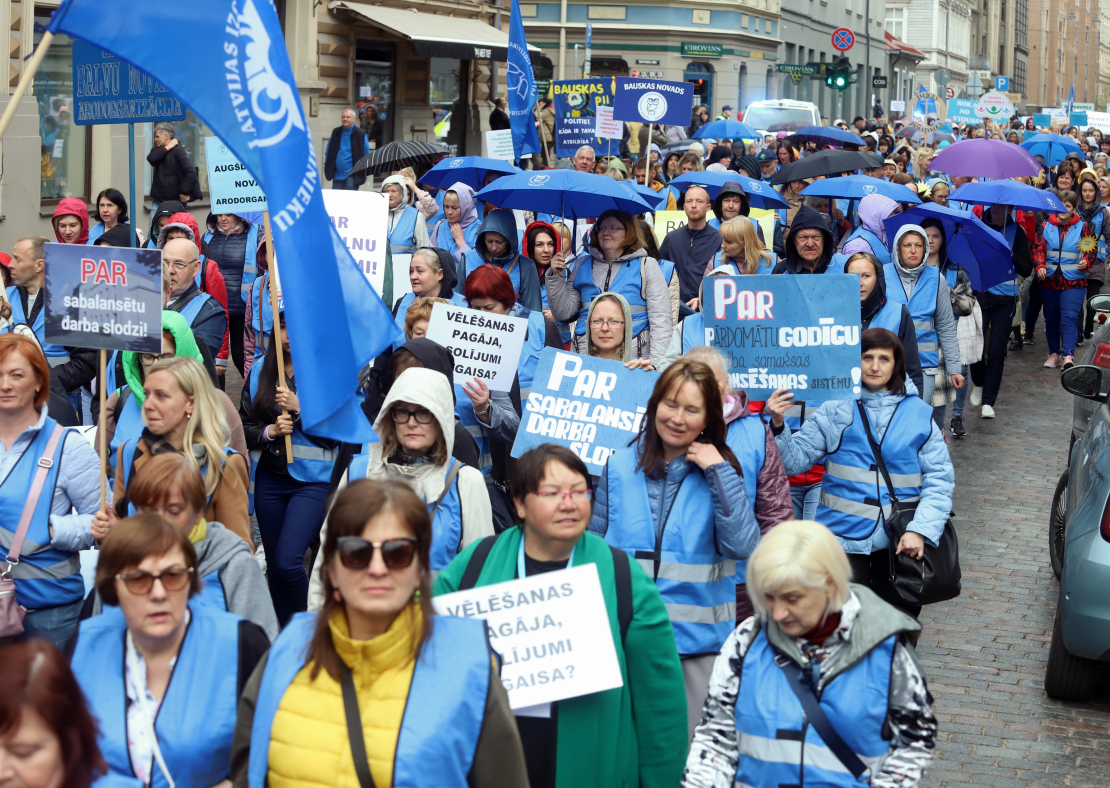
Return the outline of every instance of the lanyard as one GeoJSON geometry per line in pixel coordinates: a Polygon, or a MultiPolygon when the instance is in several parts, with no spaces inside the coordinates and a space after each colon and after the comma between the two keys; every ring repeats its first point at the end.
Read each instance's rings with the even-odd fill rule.
{"type": "MultiPolygon", "coordinates": [[[[518,579],[523,579],[527,577],[525,559],[525,537],[523,529],[518,554],[518,579]]],[[[573,567],[573,559],[575,547],[570,554],[567,563],[567,568],[573,567]]]]}

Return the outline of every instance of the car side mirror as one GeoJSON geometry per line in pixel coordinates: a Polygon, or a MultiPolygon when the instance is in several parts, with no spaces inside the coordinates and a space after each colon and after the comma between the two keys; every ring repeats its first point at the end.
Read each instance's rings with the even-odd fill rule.
{"type": "Polygon", "coordinates": [[[1100,402],[1106,401],[1107,395],[1102,386],[1103,370],[1099,367],[1088,365],[1083,365],[1070,368],[1061,374],[1061,384],[1064,389],[1075,396],[1100,402]]]}
{"type": "Polygon", "coordinates": [[[1100,312],[1110,312],[1110,295],[1100,294],[1090,298],[1088,302],[1090,308],[1095,311],[1100,312]]]}

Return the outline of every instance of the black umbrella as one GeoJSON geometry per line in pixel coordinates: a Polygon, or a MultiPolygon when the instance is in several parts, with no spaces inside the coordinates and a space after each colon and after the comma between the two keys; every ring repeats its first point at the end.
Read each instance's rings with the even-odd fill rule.
{"type": "Polygon", "coordinates": [[[779,170],[771,180],[772,185],[822,176],[837,175],[859,169],[881,167],[882,159],[875,154],[838,150],[824,150],[810,155],[799,161],[786,164],[779,170]]]}
{"type": "Polygon", "coordinates": [[[414,168],[432,165],[448,154],[441,146],[420,141],[394,141],[372,151],[357,162],[351,171],[352,175],[364,171],[372,176],[391,172],[410,166],[414,168]]]}

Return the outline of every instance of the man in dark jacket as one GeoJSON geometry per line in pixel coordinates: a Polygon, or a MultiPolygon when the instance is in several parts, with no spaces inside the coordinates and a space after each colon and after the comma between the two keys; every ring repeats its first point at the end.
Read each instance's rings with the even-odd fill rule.
{"type": "Polygon", "coordinates": [[[824,274],[835,250],[834,238],[820,214],[811,206],[802,206],[796,214],[784,242],[785,252],[783,259],[774,267],[773,274],[824,274]]]}
{"type": "Polygon", "coordinates": [[[480,227],[474,248],[466,252],[459,277],[461,281],[459,291],[464,290],[467,276],[484,264],[492,264],[506,271],[516,289],[518,302],[531,311],[543,310],[539,278],[535,264],[526,256],[517,251],[518,234],[514,214],[506,210],[495,210],[486,216],[480,227]]]}
{"type": "Polygon", "coordinates": [[[150,192],[153,205],[152,211],[156,213],[160,203],[166,200],[178,200],[185,205],[192,199],[199,199],[201,196],[196,168],[190,160],[188,154],[175,137],[174,126],[169,123],[159,123],[154,126],[154,146],[147,156],[147,161],[154,167],[150,192]]]}
{"type": "Polygon", "coordinates": [[[698,297],[703,273],[709,261],[713,259],[721,245],[720,235],[716,229],[708,225],[707,216],[710,200],[707,190],[700,186],[691,186],[685,193],[683,205],[688,221],[687,225],[675,229],[668,234],[660,247],[660,259],[673,262],[679,277],[680,299],[693,309],[697,305],[693,303],[698,297]]]}
{"type": "Polygon", "coordinates": [[[325,152],[325,178],[332,181],[332,188],[342,190],[357,190],[366,180],[366,174],[351,174],[351,169],[370,150],[367,135],[357,127],[355,110],[346,107],[341,114],[341,125],[333,130],[325,152]]]}
{"type": "Polygon", "coordinates": [[[504,97],[499,96],[494,99],[494,108],[491,112],[489,118],[490,130],[504,130],[512,128],[509,116],[505,111],[507,104],[504,97]]]}

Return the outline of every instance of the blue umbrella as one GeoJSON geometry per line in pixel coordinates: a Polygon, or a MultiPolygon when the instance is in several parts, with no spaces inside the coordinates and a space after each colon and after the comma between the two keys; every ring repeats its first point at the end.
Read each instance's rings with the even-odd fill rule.
{"type": "Polygon", "coordinates": [[[521,172],[519,168],[504,160],[475,156],[442,159],[425,174],[419,181],[423,185],[446,188],[458,182],[466,184],[477,190],[484,187],[487,173],[493,172],[505,175],[521,172]]]}
{"type": "Polygon", "coordinates": [[[1016,274],[1013,266],[1010,246],[999,232],[992,229],[971,213],[930,203],[917,205],[905,212],[896,214],[884,220],[887,237],[893,240],[899,228],[908,224],[919,224],[927,217],[938,219],[944,227],[948,258],[966,272],[974,290],[983,291],[999,283],[1013,279],[1016,274]]]}
{"type": "Polygon", "coordinates": [[[716,199],[721,187],[730,182],[740,184],[749,198],[752,207],[766,209],[787,208],[788,204],[770,184],[752,179],[732,171],[722,172],[706,171],[702,172],[690,172],[673,178],[668,184],[683,192],[689,187],[695,185],[704,187],[712,199],[716,199]]]}
{"type": "Polygon", "coordinates": [[[569,170],[549,170],[541,172],[525,171],[500,178],[477,193],[476,198],[505,209],[519,209],[559,216],[573,221],[579,218],[597,217],[606,210],[616,209],[638,214],[657,210],[645,198],[626,189],[622,183],[606,176],[569,170]]]}
{"type": "Polygon", "coordinates": [[[732,119],[713,120],[700,127],[692,136],[696,139],[708,138],[713,139],[760,139],[761,136],[758,131],[746,124],[732,119]]]}
{"type": "Polygon", "coordinates": [[[880,194],[901,203],[921,203],[920,198],[905,186],[865,175],[853,175],[825,179],[813,182],[799,193],[803,196],[814,196],[832,198],[841,198],[858,200],[872,194],[880,194]]]}
{"type": "Polygon", "coordinates": [[[665,189],[658,192],[655,191],[648,186],[640,184],[634,181],[620,181],[619,184],[629,190],[635,195],[640,197],[650,204],[658,206],[652,210],[664,210],[669,194],[665,189]]]}
{"type": "Polygon", "coordinates": [[[1042,133],[1033,136],[1021,143],[1021,147],[1027,150],[1034,156],[1042,156],[1048,166],[1054,166],[1064,161],[1068,153],[1073,152],[1082,154],[1082,150],[1077,141],[1065,135],[1047,134],[1042,133]]]}
{"type": "Polygon", "coordinates": [[[993,180],[982,182],[971,182],[963,185],[950,194],[949,201],[956,201],[976,205],[989,205],[998,204],[1020,209],[1056,213],[1063,213],[1067,211],[1058,197],[1050,191],[1041,189],[1014,180],[993,180]]]}
{"type": "Polygon", "coordinates": [[[822,145],[826,144],[841,147],[845,145],[859,145],[864,144],[864,140],[858,135],[841,129],[837,127],[809,126],[800,129],[792,135],[786,138],[786,142],[796,147],[812,142],[822,145]]]}

